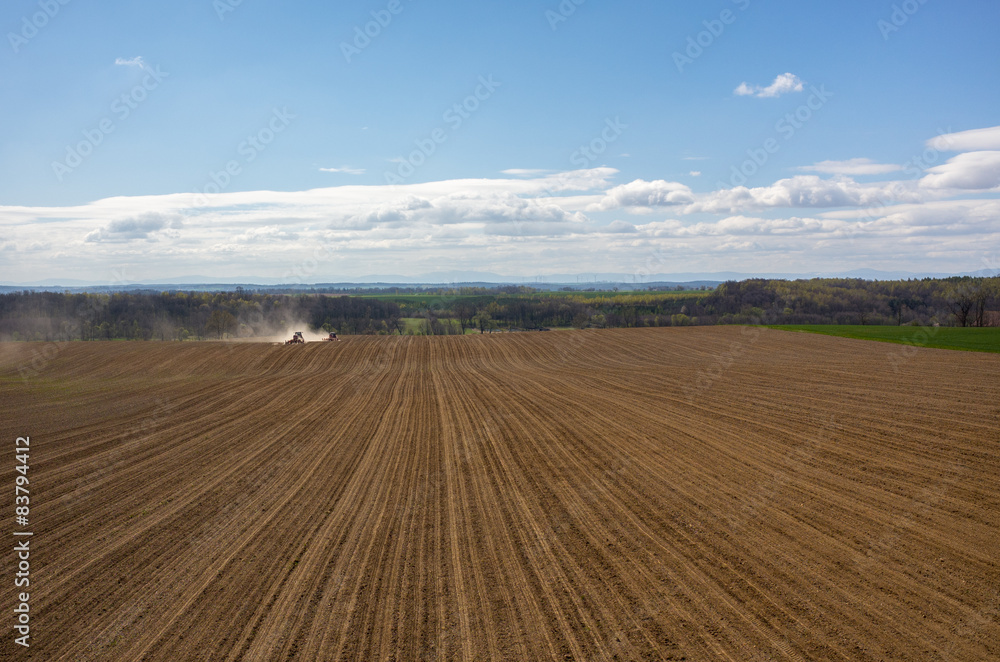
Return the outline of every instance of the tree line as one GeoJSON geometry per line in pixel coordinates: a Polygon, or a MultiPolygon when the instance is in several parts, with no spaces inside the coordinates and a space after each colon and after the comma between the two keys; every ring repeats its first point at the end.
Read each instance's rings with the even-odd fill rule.
{"type": "Polygon", "coordinates": [[[395,304],[372,299],[341,296],[296,296],[255,292],[238,289],[234,292],[122,292],[109,294],[36,292],[30,291],[0,294],[0,340],[196,340],[268,336],[285,332],[292,326],[334,330],[350,334],[372,334],[386,331],[389,324],[399,317],[399,308],[395,304]]]}
{"type": "Polygon", "coordinates": [[[955,277],[943,279],[916,279],[901,281],[870,281],[858,279],[821,279],[790,281],[757,279],[724,283],[705,300],[704,312],[707,323],[740,324],[750,323],[896,325],[909,324],[971,327],[976,326],[1000,326],[997,311],[1000,307],[1000,277],[955,277]]]}
{"type": "Polygon", "coordinates": [[[198,340],[273,336],[295,325],[344,334],[455,334],[471,332],[528,331],[555,327],[612,328],[722,324],[838,324],[978,326],[1000,326],[1000,278],[959,278],[895,281],[869,281],[858,279],[821,279],[790,281],[759,279],[725,282],[713,291],[543,292],[527,287],[441,289],[402,295],[281,294],[240,289],[229,292],[169,292],[67,293],[28,291],[0,294],[0,340],[198,340]]]}

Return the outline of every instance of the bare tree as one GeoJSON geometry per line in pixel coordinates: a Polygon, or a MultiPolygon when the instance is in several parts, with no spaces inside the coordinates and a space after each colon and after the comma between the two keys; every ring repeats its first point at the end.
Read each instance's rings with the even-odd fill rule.
{"type": "Polygon", "coordinates": [[[888,304],[891,311],[895,317],[899,327],[902,323],[903,314],[907,307],[907,301],[896,297],[889,299],[888,304]]]}
{"type": "Polygon", "coordinates": [[[211,333],[216,333],[221,340],[226,333],[231,333],[236,324],[236,319],[233,315],[226,311],[220,310],[214,310],[211,314],[206,324],[206,330],[211,333]]]}
{"type": "Polygon", "coordinates": [[[402,318],[398,315],[391,315],[386,322],[390,335],[394,331],[399,333],[399,335],[403,335],[405,328],[405,324],[402,318]]]}
{"type": "Polygon", "coordinates": [[[473,322],[479,329],[481,334],[485,333],[486,330],[492,330],[494,323],[494,321],[488,311],[484,310],[480,310],[473,318],[473,322]]]}
{"type": "Polygon", "coordinates": [[[471,305],[464,303],[459,303],[454,308],[454,313],[458,319],[462,334],[465,335],[466,329],[472,327],[472,321],[475,314],[475,309],[471,305]]]}
{"type": "Polygon", "coordinates": [[[980,281],[971,295],[974,303],[974,311],[975,317],[973,326],[980,327],[986,326],[986,317],[987,307],[990,297],[989,289],[985,284],[980,281]]]}
{"type": "Polygon", "coordinates": [[[955,316],[957,324],[962,327],[969,326],[971,314],[976,303],[972,290],[966,283],[961,286],[948,291],[946,298],[946,304],[950,312],[955,316]]]}

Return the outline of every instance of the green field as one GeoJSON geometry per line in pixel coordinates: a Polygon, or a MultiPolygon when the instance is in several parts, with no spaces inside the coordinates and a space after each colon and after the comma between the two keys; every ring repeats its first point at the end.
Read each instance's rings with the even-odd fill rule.
{"type": "Polygon", "coordinates": [[[815,333],[849,338],[914,345],[923,347],[982,352],[1000,352],[1000,327],[973,328],[945,327],[881,326],[837,325],[772,325],[767,328],[787,331],[815,333]]]}

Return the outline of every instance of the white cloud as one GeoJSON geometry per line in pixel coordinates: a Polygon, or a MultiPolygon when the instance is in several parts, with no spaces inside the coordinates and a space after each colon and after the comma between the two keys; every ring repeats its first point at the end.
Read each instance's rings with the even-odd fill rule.
{"type": "Polygon", "coordinates": [[[920,182],[921,186],[932,189],[948,189],[987,190],[1000,189],[1000,151],[977,151],[960,154],[948,160],[945,164],[927,169],[927,174],[920,182]]]}
{"type": "Polygon", "coordinates": [[[276,226],[263,226],[265,227],[252,228],[236,238],[238,241],[250,243],[277,241],[288,241],[298,239],[299,235],[294,232],[288,232],[276,226]]]}
{"type": "Polygon", "coordinates": [[[352,215],[339,222],[335,221],[331,227],[342,227],[361,228],[381,226],[386,227],[399,226],[416,222],[416,212],[429,209],[433,206],[427,199],[410,196],[402,200],[383,203],[368,209],[361,213],[352,215]]]}
{"type": "MultiPolygon", "coordinates": [[[[312,264],[319,247],[325,256],[305,280],[322,282],[326,277],[432,271],[444,262],[465,269],[514,274],[538,273],[539,264],[552,271],[578,271],[581,256],[588,256],[588,270],[628,271],[653,262],[665,271],[772,270],[775,259],[788,271],[888,265],[961,271],[963,262],[979,262],[978,247],[1000,246],[1000,200],[945,200],[947,192],[912,181],[860,184],[847,177],[798,176],[757,188],[733,188],[697,195],[679,182],[638,180],[614,187],[615,169],[599,168],[534,176],[439,181],[397,186],[348,185],[293,192],[259,191],[224,193],[206,197],[189,194],[110,198],[72,207],[0,207],[0,250],[23,250],[44,239],[31,261],[53,277],[111,280],[110,265],[126,265],[133,280],[191,274],[280,276],[304,264],[312,264]],[[603,213],[618,208],[613,221],[587,218],[590,209],[603,213]],[[680,220],[641,216],[672,211],[680,220]]],[[[17,260],[0,261],[0,280],[19,281],[17,260]]]]}
{"type": "Polygon", "coordinates": [[[343,167],[325,168],[318,168],[322,172],[355,175],[364,175],[367,171],[363,168],[356,168],[348,166],[341,166],[343,167]]]}
{"type": "Polygon", "coordinates": [[[935,241],[963,239],[967,256],[974,254],[975,250],[967,241],[968,237],[976,236],[985,245],[994,245],[1000,237],[1000,230],[995,221],[1000,212],[1000,200],[945,200],[918,204],[901,204],[881,209],[875,218],[869,218],[870,211],[830,212],[820,214],[824,219],[846,221],[850,236],[889,239],[904,239],[918,237],[934,238],[935,241]]]}
{"type": "Polygon", "coordinates": [[[171,214],[165,214],[157,212],[148,212],[136,216],[113,220],[103,227],[90,232],[85,236],[85,241],[90,242],[115,241],[120,242],[141,239],[149,239],[151,234],[168,229],[178,229],[183,226],[183,222],[179,216],[171,214]]]}
{"type": "Polygon", "coordinates": [[[616,234],[626,234],[637,233],[638,231],[635,225],[621,220],[615,220],[608,225],[605,229],[606,232],[616,234]]]}
{"type": "Polygon", "coordinates": [[[651,211],[655,208],[688,204],[694,202],[694,195],[689,187],[681,183],[658,180],[649,182],[639,179],[630,183],[615,187],[608,191],[600,203],[593,206],[594,210],[607,210],[624,208],[639,211],[651,211]]]}
{"type": "Polygon", "coordinates": [[[137,56],[130,59],[120,58],[116,58],[115,64],[119,66],[128,66],[132,67],[145,68],[146,64],[142,56],[137,56]]]}
{"type": "Polygon", "coordinates": [[[810,166],[803,166],[799,170],[829,174],[854,176],[863,175],[872,175],[885,174],[902,170],[902,166],[890,164],[881,164],[867,158],[855,158],[850,160],[840,161],[826,160],[810,166]]]}
{"type": "Polygon", "coordinates": [[[520,197],[509,192],[479,193],[455,193],[431,199],[413,196],[377,205],[362,212],[333,221],[329,227],[333,229],[352,229],[356,230],[387,229],[432,232],[448,226],[463,226],[469,234],[477,230],[493,233],[504,233],[512,236],[545,234],[556,235],[576,232],[590,222],[582,213],[569,211],[556,204],[520,197]]]}
{"type": "Polygon", "coordinates": [[[703,222],[681,228],[677,231],[679,236],[695,236],[702,235],[725,236],[735,236],[781,234],[801,234],[833,231],[837,224],[833,221],[825,221],[816,219],[795,217],[779,219],[769,219],[741,216],[733,216],[714,222],[703,222]]]}
{"type": "Polygon", "coordinates": [[[777,181],[771,186],[753,188],[739,187],[724,189],[702,196],[694,203],[685,209],[685,213],[733,213],[770,208],[821,208],[871,206],[888,199],[898,202],[921,201],[920,195],[915,184],[898,182],[870,184],[860,184],[847,177],[824,179],[814,175],[801,175],[777,181]]]}
{"type": "Polygon", "coordinates": [[[539,169],[508,169],[502,171],[502,174],[518,177],[531,177],[548,174],[552,172],[551,170],[539,169]]]}
{"type": "Polygon", "coordinates": [[[695,177],[699,177],[703,174],[702,173],[701,171],[690,171],[689,176],[695,177]]]}
{"type": "Polygon", "coordinates": [[[801,92],[804,88],[804,82],[797,76],[790,73],[785,73],[777,76],[771,85],[764,87],[756,85],[750,85],[746,82],[741,83],[734,91],[734,94],[738,96],[754,96],[758,98],[774,98],[790,92],[801,92]]]}
{"type": "Polygon", "coordinates": [[[929,147],[943,151],[954,151],[958,152],[967,151],[1000,150],[1000,126],[992,127],[947,134],[943,134],[926,142],[929,147]]]}
{"type": "Polygon", "coordinates": [[[536,179],[526,180],[506,180],[510,182],[517,181],[532,186],[533,191],[553,193],[569,191],[596,191],[606,189],[610,181],[619,171],[613,168],[605,167],[596,168],[549,174],[536,179]]]}

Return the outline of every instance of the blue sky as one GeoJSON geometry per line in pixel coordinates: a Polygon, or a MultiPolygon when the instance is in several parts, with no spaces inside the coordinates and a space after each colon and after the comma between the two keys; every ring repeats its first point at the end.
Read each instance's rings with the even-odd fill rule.
{"type": "Polygon", "coordinates": [[[0,281],[25,282],[51,277],[105,282],[124,272],[134,279],[245,275],[312,281],[377,273],[411,275],[450,270],[483,270],[516,277],[584,271],[632,273],[892,270],[962,272],[995,263],[1000,247],[1000,39],[1000,4],[985,0],[815,3],[753,0],[609,3],[588,0],[445,3],[393,0],[347,3],[186,0],[165,3],[71,0],[10,0],[0,10],[0,94],[5,130],[0,136],[0,281]]]}

